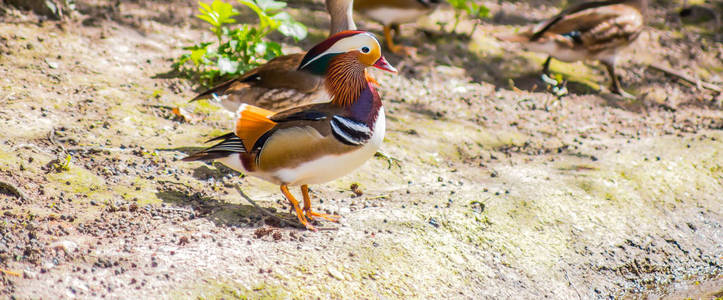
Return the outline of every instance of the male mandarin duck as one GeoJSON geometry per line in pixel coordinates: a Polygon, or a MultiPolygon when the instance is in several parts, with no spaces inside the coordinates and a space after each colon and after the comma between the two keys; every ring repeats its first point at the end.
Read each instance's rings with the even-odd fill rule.
{"type": "Polygon", "coordinates": [[[439,4],[441,0],[354,0],[354,10],[380,23],[384,26],[384,33],[386,45],[393,53],[401,55],[409,55],[414,52],[413,48],[403,46],[394,44],[393,37],[391,33],[393,29],[398,33],[400,24],[414,22],[419,18],[433,11],[439,4]]]}
{"type": "Polygon", "coordinates": [[[616,57],[618,50],[630,44],[639,36],[643,29],[645,13],[647,9],[647,0],[609,0],[582,3],[564,10],[553,18],[539,24],[527,32],[512,36],[500,37],[500,39],[522,43],[528,50],[544,53],[549,55],[543,66],[543,74],[548,74],[550,61],[552,57],[568,62],[583,60],[599,60],[605,65],[612,80],[610,88],[612,92],[627,97],[632,97],[623,90],[619,81],[615,74],[616,57]]]}
{"type": "Polygon", "coordinates": [[[305,105],[282,111],[277,113],[247,104],[239,106],[235,131],[211,140],[220,142],[212,147],[186,157],[183,161],[216,160],[234,169],[279,185],[282,193],[291,203],[300,222],[310,230],[316,230],[308,221],[317,217],[336,222],[339,216],[318,213],[312,210],[308,190],[308,184],[319,184],[341,177],[357,168],[374,155],[381,145],[385,132],[385,115],[381,100],[375,88],[376,84],[367,80],[366,67],[373,67],[392,72],[397,72],[381,54],[381,47],[371,33],[360,31],[343,31],[332,36],[309,50],[301,61],[298,70],[312,73],[323,78],[324,91],[332,102],[305,105]],[[303,210],[287,187],[301,185],[304,205],[303,210]]]}
{"type": "MultiPolygon", "coordinates": [[[[220,84],[200,94],[190,101],[195,101],[205,99],[218,99],[224,108],[231,111],[235,111],[243,104],[253,105],[276,111],[311,103],[321,103],[330,101],[323,90],[323,77],[297,68],[304,57],[306,53],[297,53],[277,57],[262,65],[238,77],[220,84]]],[[[330,36],[342,31],[356,29],[352,15],[352,0],[326,0],[326,7],[331,17],[330,30],[330,36]]]]}

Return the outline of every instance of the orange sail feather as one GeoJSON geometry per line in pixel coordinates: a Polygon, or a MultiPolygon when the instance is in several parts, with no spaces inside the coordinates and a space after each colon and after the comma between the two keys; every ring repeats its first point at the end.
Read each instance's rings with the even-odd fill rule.
{"type": "Polygon", "coordinates": [[[236,122],[236,127],[235,134],[243,141],[244,147],[250,151],[258,139],[265,133],[273,128],[277,123],[269,119],[269,116],[273,115],[274,112],[254,106],[246,104],[243,104],[239,107],[238,112],[239,116],[236,122]]]}

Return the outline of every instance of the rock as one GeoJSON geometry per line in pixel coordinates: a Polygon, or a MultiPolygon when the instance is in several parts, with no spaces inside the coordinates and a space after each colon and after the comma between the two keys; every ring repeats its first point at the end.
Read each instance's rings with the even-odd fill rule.
{"type": "Polygon", "coordinates": [[[23,278],[28,279],[34,279],[38,277],[37,272],[30,271],[28,270],[24,270],[23,273],[23,278]]]}
{"type": "Polygon", "coordinates": [[[335,268],[332,266],[328,266],[327,269],[330,275],[335,278],[339,280],[345,280],[345,278],[343,274],[335,268]]]}
{"type": "Polygon", "coordinates": [[[57,69],[59,67],[59,63],[55,61],[50,60],[46,58],[45,61],[49,68],[50,67],[52,69],[57,69]]]}
{"type": "Polygon", "coordinates": [[[51,248],[55,250],[62,250],[67,254],[69,254],[75,251],[78,247],[78,245],[74,242],[65,240],[63,241],[58,241],[50,245],[51,248]]]}

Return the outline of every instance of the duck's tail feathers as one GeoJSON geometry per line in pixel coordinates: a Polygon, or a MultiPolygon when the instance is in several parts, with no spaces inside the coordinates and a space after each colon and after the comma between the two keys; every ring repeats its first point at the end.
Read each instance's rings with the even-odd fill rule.
{"type": "Polygon", "coordinates": [[[182,159],[184,161],[204,161],[213,160],[229,156],[236,153],[247,152],[242,141],[235,133],[232,132],[209,140],[208,142],[221,140],[222,141],[209,148],[190,155],[182,159]]]}
{"type": "Polygon", "coordinates": [[[210,89],[199,94],[195,97],[188,102],[193,102],[201,100],[209,99],[213,99],[221,97],[238,79],[232,79],[217,85],[210,89]]]}

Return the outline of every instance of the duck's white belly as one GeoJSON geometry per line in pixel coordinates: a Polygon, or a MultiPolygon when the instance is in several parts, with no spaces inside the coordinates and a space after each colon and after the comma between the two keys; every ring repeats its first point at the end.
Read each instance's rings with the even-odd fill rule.
{"type": "Polygon", "coordinates": [[[558,43],[551,39],[541,43],[537,42],[530,43],[525,47],[529,50],[535,52],[544,53],[552,56],[559,60],[567,62],[573,62],[587,59],[589,54],[585,51],[575,49],[571,49],[564,47],[560,47],[558,43]]]}
{"type": "Polygon", "coordinates": [[[372,9],[364,13],[369,17],[385,25],[398,24],[409,23],[414,22],[418,19],[426,14],[429,10],[411,9],[389,8],[385,7],[383,8],[372,9]]]}
{"type": "Polygon", "coordinates": [[[269,180],[269,175],[277,180],[290,185],[316,184],[323,183],[336,179],[345,175],[356,169],[362,165],[377,152],[381,145],[385,134],[385,118],[384,109],[380,108],[379,113],[374,128],[372,136],[368,142],[359,149],[345,154],[324,156],[315,160],[303,163],[293,168],[288,168],[277,170],[271,174],[251,174],[269,180]]]}

